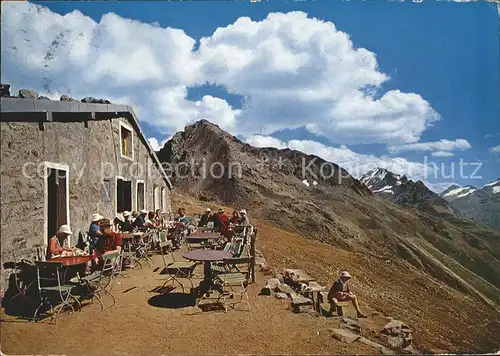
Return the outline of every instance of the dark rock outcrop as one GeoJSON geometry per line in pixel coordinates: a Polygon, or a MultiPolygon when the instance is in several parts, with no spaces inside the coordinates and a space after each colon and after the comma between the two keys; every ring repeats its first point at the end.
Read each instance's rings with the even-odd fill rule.
{"type": "Polygon", "coordinates": [[[77,100],[67,95],[63,95],[60,97],[60,101],[67,101],[72,102],[77,101],[77,100]]]}
{"type": "Polygon", "coordinates": [[[0,97],[10,97],[10,84],[0,84],[0,97]]]}
{"type": "Polygon", "coordinates": [[[85,103],[89,103],[106,104],[110,104],[112,103],[108,100],[104,99],[99,99],[92,97],[86,97],[82,99],[81,98],[81,102],[85,103]]]}

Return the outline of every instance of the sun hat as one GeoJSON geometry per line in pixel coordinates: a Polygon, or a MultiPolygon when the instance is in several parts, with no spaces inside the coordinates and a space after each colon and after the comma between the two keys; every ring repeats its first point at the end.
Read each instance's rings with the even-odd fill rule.
{"type": "Polygon", "coordinates": [[[92,216],[92,222],[95,222],[100,220],[104,218],[103,216],[98,213],[93,213],[92,216]]]}
{"type": "Polygon", "coordinates": [[[131,215],[131,213],[127,211],[124,211],[123,214],[124,217],[127,217],[131,215]]]}
{"type": "Polygon", "coordinates": [[[211,210],[212,209],[208,208],[207,207],[206,212],[211,212],[211,210]]]}
{"type": "Polygon", "coordinates": [[[246,216],[246,212],[247,213],[245,209],[242,209],[242,211],[241,209],[239,213],[241,214],[245,214],[246,216]]]}
{"type": "Polygon", "coordinates": [[[98,224],[103,227],[112,226],[112,225],[109,219],[101,219],[100,223],[98,224]]]}
{"type": "Polygon", "coordinates": [[[117,214],[115,217],[115,219],[117,219],[121,221],[122,222],[124,222],[124,218],[121,214],[117,214]]]}
{"type": "Polygon", "coordinates": [[[352,278],[348,271],[343,271],[340,276],[342,278],[352,278]]]}
{"type": "Polygon", "coordinates": [[[71,229],[69,225],[62,225],[59,230],[58,233],[64,233],[68,235],[71,235],[72,233],[71,229]]]}
{"type": "Polygon", "coordinates": [[[146,214],[149,212],[147,210],[143,209],[141,211],[140,209],[140,214],[146,214]]]}

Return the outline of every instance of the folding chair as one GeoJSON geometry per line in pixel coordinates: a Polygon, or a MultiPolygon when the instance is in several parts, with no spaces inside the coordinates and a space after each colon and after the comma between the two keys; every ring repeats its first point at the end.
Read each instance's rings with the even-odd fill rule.
{"type": "Polygon", "coordinates": [[[50,306],[50,310],[52,311],[51,320],[53,319],[55,324],[60,313],[65,307],[69,307],[73,313],[75,310],[70,301],[71,300],[75,301],[81,308],[81,304],[77,297],[70,292],[76,287],[75,284],[69,284],[64,282],[61,277],[61,270],[63,266],[61,262],[53,262],[35,261],[38,289],[41,301],[34,314],[33,319],[35,322],[38,313],[43,305],[50,306]],[[57,312],[54,319],[55,309],[51,299],[55,297],[60,303],[58,305],[57,312]]]}
{"type": "Polygon", "coordinates": [[[150,256],[150,252],[152,248],[154,232],[154,230],[150,230],[144,234],[142,238],[142,242],[139,243],[135,246],[137,246],[136,251],[136,257],[139,262],[142,260],[146,261],[149,265],[151,267],[155,266],[154,265],[154,261],[153,261],[150,256]]]}
{"type": "Polygon", "coordinates": [[[247,291],[249,276],[248,272],[243,272],[243,270],[250,270],[251,257],[244,257],[242,258],[236,258],[226,259],[222,262],[225,265],[226,273],[217,274],[215,277],[216,282],[220,283],[222,287],[222,291],[219,296],[219,301],[222,299],[226,313],[228,309],[228,299],[233,299],[235,295],[239,295],[240,299],[232,303],[233,308],[237,303],[244,303],[248,305],[250,312],[251,308],[247,291]],[[239,286],[239,290],[235,288],[239,286]]]}
{"type": "Polygon", "coordinates": [[[172,284],[177,283],[182,289],[183,293],[185,293],[184,286],[179,279],[184,278],[188,280],[191,285],[191,290],[195,289],[192,280],[194,270],[197,264],[195,262],[187,261],[175,261],[175,258],[172,247],[173,247],[171,241],[166,240],[166,235],[161,234],[159,235],[160,241],[160,249],[162,254],[162,258],[165,266],[164,271],[170,276],[163,284],[162,289],[172,280],[172,284]],[[172,258],[173,262],[167,263],[166,258],[166,251],[169,251],[172,258]]]}
{"type": "Polygon", "coordinates": [[[99,302],[101,306],[101,311],[105,310],[102,300],[102,296],[108,294],[112,299],[112,304],[107,308],[110,308],[116,304],[116,300],[111,291],[113,281],[116,277],[116,273],[120,265],[121,260],[119,252],[112,252],[106,253],[102,256],[102,268],[99,270],[91,274],[80,279],[80,283],[86,286],[88,290],[88,294],[85,295],[86,298],[90,297],[91,299],[96,298],[99,302]]]}

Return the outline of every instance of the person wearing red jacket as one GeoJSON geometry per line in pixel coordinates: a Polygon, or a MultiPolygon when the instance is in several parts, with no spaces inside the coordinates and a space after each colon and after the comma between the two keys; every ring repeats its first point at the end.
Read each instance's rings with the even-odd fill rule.
{"type": "Polygon", "coordinates": [[[220,234],[226,237],[230,237],[230,232],[229,228],[230,224],[230,221],[227,215],[225,215],[224,210],[221,206],[217,214],[218,216],[218,220],[220,223],[219,228],[220,234]]]}

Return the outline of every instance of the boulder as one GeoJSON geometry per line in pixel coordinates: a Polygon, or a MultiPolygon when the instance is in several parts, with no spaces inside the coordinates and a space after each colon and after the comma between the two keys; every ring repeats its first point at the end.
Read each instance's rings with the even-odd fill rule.
{"type": "Polygon", "coordinates": [[[412,343],[412,332],[411,328],[401,321],[393,319],[384,326],[380,332],[380,339],[386,343],[391,347],[397,349],[404,349],[410,347],[412,343]]]}
{"type": "Polygon", "coordinates": [[[315,313],[315,311],[313,305],[298,305],[292,304],[292,311],[295,313],[315,313]]]}
{"type": "Polygon", "coordinates": [[[284,282],[283,275],[282,275],[278,273],[278,274],[275,275],[275,279],[276,277],[280,282],[282,285],[284,282]]]}
{"type": "Polygon", "coordinates": [[[37,98],[40,100],[51,100],[51,99],[45,96],[41,96],[37,98]]]}
{"type": "Polygon", "coordinates": [[[69,102],[77,101],[77,100],[67,95],[63,95],[60,97],[60,101],[71,101],[69,102]]]}
{"type": "Polygon", "coordinates": [[[279,280],[276,278],[272,278],[268,280],[266,284],[261,290],[261,295],[270,295],[275,291],[276,291],[278,287],[280,284],[279,280]]]}
{"type": "Polygon", "coordinates": [[[10,95],[10,84],[0,84],[0,97],[9,97],[10,95]]]}
{"type": "Polygon", "coordinates": [[[300,305],[313,305],[313,301],[310,299],[305,297],[298,294],[293,293],[292,295],[291,293],[292,304],[295,305],[299,306],[300,305]]]}
{"type": "Polygon", "coordinates": [[[92,97],[86,97],[82,99],[81,98],[81,102],[85,103],[89,103],[106,104],[110,104],[112,103],[108,100],[104,99],[99,99],[92,97]]]}
{"type": "Polygon", "coordinates": [[[374,348],[383,354],[387,355],[391,355],[396,353],[394,352],[383,345],[379,344],[368,339],[364,337],[360,337],[358,340],[358,342],[359,342],[374,348]]]}
{"type": "Polygon", "coordinates": [[[350,344],[360,339],[361,337],[362,336],[356,334],[349,330],[337,328],[335,329],[330,329],[332,332],[332,336],[336,339],[343,342],[350,344]]]}
{"type": "Polygon", "coordinates": [[[19,92],[18,96],[21,98],[26,99],[38,99],[38,94],[36,91],[28,89],[20,89],[19,92]]]}
{"type": "Polygon", "coordinates": [[[284,283],[280,283],[277,288],[277,291],[280,292],[284,293],[290,296],[290,295],[295,294],[295,291],[288,285],[284,283]]]}
{"type": "Polygon", "coordinates": [[[358,320],[348,317],[342,317],[340,320],[340,328],[344,329],[348,329],[354,332],[355,333],[360,334],[361,330],[361,327],[358,320]]]}
{"type": "Polygon", "coordinates": [[[274,296],[278,299],[288,299],[288,295],[285,293],[278,293],[274,296]]]}

